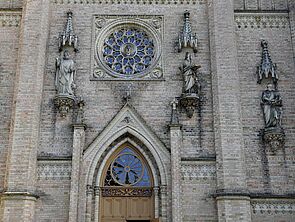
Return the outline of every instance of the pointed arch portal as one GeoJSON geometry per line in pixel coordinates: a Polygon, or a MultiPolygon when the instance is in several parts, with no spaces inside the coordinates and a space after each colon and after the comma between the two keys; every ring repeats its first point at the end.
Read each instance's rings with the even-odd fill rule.
{"type": "Polygon", "coordinates": [[[171,180],[170,175],[170,154],[168,150],[155,134],[135,110],[127,103],[111,121],[108,125],[97,137],[83,153],[83,164],[85,171],[85,186],[89,190],[85,192],[86,204],[85,212],[86,221],[102,222],[151,221],[156,221],[159,217],[166,221],[168,209],[168,194],[167,190],[168,184],[171,180]],[[88,191],[93,188],[94,192],[88,191]]]}
{"type": "Polygon", "coordinates": [[[121,221],[150,221],[155,219],[154,210],[154,194],[153,189],[154,187],[152,174],[149,166],[143,155],[134,147],[129,143],[124,143],[114,152],[104,167],[100,183],[101,196],[100,203],[100,222],[121,221]]]}

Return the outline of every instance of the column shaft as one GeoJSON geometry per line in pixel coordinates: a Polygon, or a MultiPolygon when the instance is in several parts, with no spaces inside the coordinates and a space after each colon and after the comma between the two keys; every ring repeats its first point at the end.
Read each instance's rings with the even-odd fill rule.
{"type": "Polygon", "coordinates": [[[69,218],[69,222],[76,222],[78,217],[78,208],[79,192],[79,188],[81,161],[82,154],[85,142],[85,126],[83,125],[74,125],[73,147],[72,156],[72,163],[71,180],[70,201],[69,218]]]}
{"type": "Polygon", "coordinates": [[[172,184],[171,182],[172,188],[172,221],[175,222],[180,222],[182,221],[182,217],[181,213],[182,209],[181,194],[181,179],[180,175],[181,161],[180,151],[182,142],[182,138],[180,126],[170,126],[170,130],[171,152],[171,170],[172,184]]]}
{"type": "Polygon", "coordinates": [[[293,52],[294,64],[295,62],[295,4],[294,0],[289,0],[289,15],[290,23],[291,35],[293,48],[293,52]]]}
{"type": "Polygon", "coordinates": [[[7,158],[7,167],[4,192],[1,205],[3,213],[2,221],[7,221],[11,222],[20,220],[25,221],[34,221],[34,216],[36,196],[34,194],[36,187],[37,152],[39,140],[40,118],[42,99],[43,82],[46,59],[46,50],[48,37],[49,19],[49,0],[28,0],[23,2],[22,21],[21,19],[18,64],[16,72],[14,94],[14,103],[10,138],[9,151],[7,158]]]}
{"type": "Polygon", "coordinates": [[[214,124],[217,173],[217,192],[218,196],[217,200],[218,214],[219,221],[251,221],[250,204],[249,198],[245,197],[247,193],[243,139],[242,127],[240,109],[240,84],[238,71],[237,54],[237,49],[235,35],[234,13],[233,0],[224,0],[222,1],[208,0],[209,20],[209,26],[211,61],[212,84],[214,124]],[[230,195],[235,195],[235,198],[226,198],[230,195]]]}

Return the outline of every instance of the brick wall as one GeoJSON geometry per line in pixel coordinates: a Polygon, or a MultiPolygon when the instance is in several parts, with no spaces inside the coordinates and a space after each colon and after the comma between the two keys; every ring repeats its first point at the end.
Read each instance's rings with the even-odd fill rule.
{"type": "Polygon", "coordinates": [[[273,1],[267,0],[234,0],[235,11],[236,10],[287,10],[288,8],[288,0],[271,0],[273,1]]]}
{"type": "Polygon", "coordinates": [[[0,61],[0,110],[1,114],[0,123],[0,189],[3,189],[5,173],[6,165],[6,160],[8,148],[9,140],[9,135],[12,112],[13,99],[14,91],[14,87],[15,75],[17,63],[19,35],[19,24],[21,16],[21,12],[16,12],[12,13],[8,12],[0,11],[0,42],[1,46],[0,61]]]}

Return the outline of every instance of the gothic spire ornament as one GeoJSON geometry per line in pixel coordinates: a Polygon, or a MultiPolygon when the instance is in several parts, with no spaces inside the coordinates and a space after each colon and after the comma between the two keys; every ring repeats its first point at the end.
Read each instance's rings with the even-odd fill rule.
{"type": "Polygon", "coordinates": [[[186,10],[184,13],[184,24],[182,32],[179,34],[178,45],[178,52],[181,52],[183,48],[191,47],[192,48],[194,53],[198,52],[197,51],[197,45],[198,41],[196,35],[196,33],[193,34],[190,22],[190,17],[189,19],[190,13],[186,10]]]}
{"type": "Polygon", "coordinates": [[[273,64],[268,49],[268,43],[266,40],[262,40],[261,42],[262,52],[262,58],[260,66],[258,66],[258,79],[257,83],[260,84],[264,78],[266,79],[271,78],[276,89],[277,89],[278,75],[276,71],[276,64],[273,64]]]}
{"type": "Polygon", "coordinates": [[[67,22],[65,28],[65,29],[61,34],[60,32],[59,41],[59,51],[62,51],[63,47],[67,45],[74,48],[74,51],[78,51],[78,37],[79,36],[75,35],[73,28],[73,24],[72,20],[73,14],[71,11],[68,11],[67,14],[67,22]]]}

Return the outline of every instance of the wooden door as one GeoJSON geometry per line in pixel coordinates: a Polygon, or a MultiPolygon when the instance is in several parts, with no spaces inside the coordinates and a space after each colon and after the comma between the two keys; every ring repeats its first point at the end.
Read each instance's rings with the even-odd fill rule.
{"type": "Polygon", "coordinates": [[[110,222],[143,221],[141,222],[150,221],[154,219],[154,205],[153,184],[153,180],[150,169],[146,161],[140,153],[133,147],[130,144],[126,143],[114,153],[107,163],[103,172],[104,176],[101,185],[100,212],[99,210],[100,222],[110,222]]]}
{"type": "Polygon", "coordinates": [[[150,220],[154,219],[153,197],[102,197],[101,206],[101,222],[120,222],[128,220],[150,220]]]}

